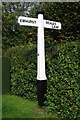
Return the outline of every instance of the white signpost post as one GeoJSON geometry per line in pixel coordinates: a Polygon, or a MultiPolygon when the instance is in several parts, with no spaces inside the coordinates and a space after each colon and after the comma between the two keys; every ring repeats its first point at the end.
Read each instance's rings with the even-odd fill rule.
{"type": "Polygon", "coordinates": [[[62,23],[53,21],[45,20],[43,19],[43,15],[41,11],[38,13],[38,20],[37,18],[33,18],[21,16],[18,18],[18,22],[20,25],[29,26],[33,26],[38,27],[38,32],[37,36],[38,34],[37,38],[38,36],[37,47],[37,77],[38,83],[37,85],[39,86],[38,91],[38,101],[41,107],[42,105],[43,107],[44,99],[44,95],[46,90],[45,85],[45,83],[47,80],[45,68],[45,50],[44,35],[44,28],[56,29],[60,30],[61,28],[61,24],[62,23]]]}

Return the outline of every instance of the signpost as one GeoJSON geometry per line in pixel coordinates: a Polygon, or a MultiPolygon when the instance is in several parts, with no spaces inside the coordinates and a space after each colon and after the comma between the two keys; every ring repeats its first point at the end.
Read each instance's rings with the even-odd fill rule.
{"type": "Polygon", "coordinates": [[[44,28],[57,29],[61,30],[59,29],[61,29],[61,24],[62,23],[53,21],[45,20],[43,18],[43,12],[41,8],[41,4],[40,7],[40,8],[38,12],[38,19],[36,18],[25,17],[21,16],[18,18],[18,22],[20,25],[29,26],[33,26],[38,27],[38,31],[37,38],[38,36],[37,45],[37,90],[38,102],[41,107],[44,106],[45,97],[44,96],[46,92],[47,88],[47,80],[45,68],[45,49],[44,34],[44,28]]]}

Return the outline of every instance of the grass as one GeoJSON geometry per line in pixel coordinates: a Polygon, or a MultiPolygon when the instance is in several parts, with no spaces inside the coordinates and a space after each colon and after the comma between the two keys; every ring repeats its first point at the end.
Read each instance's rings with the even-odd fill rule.
{"type": "Polygon", "coordinates": [[[3,95],[2,98],[2,118],[57,118],[57,115],[56,114],[50,115],[47,113],[45,109],[39,108],[39,107],[36,101],[31,101],[24,99],[23,98],[11,95],[12,96],[8,95],[3,95]]]}
{"type": "Polygon", "coordinates": [[[2,116],[2,97],[0,95],[0,120],[1,120],[2,116]]]}

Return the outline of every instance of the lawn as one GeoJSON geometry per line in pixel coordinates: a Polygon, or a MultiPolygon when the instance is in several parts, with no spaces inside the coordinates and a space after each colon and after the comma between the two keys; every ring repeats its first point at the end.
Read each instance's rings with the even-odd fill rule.
{"type": "Polygon", "coordinates": [[[52,115],[51,115],[48,113],[47,113],[45,108],[43,109],[39,107],[36,101],[31,101],[24,99],[23,98],[11,95],[3,95],[2,98],[2,118],[37,118],[35,119],[40,118],[57,118],[57,115],[55,113],[52,115]]]}
{"type": "Polygon", "coordinates": [[[0,95],[0,120],[1,120],[2,116],[2,97],[0,95]]]}

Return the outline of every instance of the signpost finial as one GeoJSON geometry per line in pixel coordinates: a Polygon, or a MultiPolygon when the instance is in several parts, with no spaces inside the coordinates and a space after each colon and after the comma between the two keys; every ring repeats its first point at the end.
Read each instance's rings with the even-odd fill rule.
{"type": "Polygon", "coordinates": [[[40,1],[39,4],[38,14],[43,14],[42,5],[42,3],[40,1]]]}

